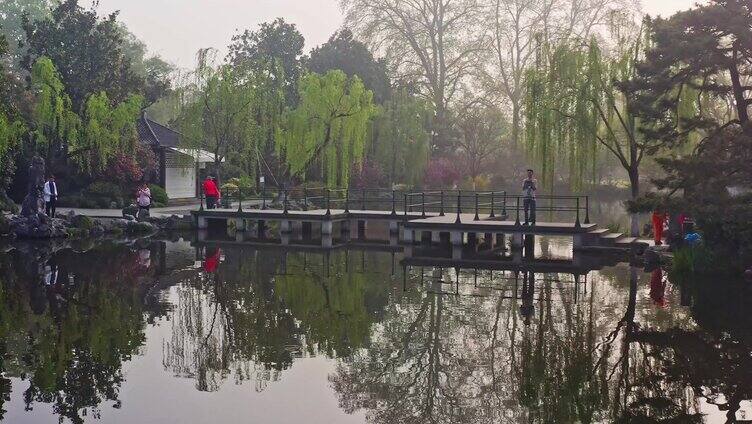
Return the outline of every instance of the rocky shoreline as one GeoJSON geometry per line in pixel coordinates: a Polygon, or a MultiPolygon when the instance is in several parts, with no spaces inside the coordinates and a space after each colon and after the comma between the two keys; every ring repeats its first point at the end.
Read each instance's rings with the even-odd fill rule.
{"type": "Polygon", "coordinates": [[[193,221],[190,216],[149,217],[144,215],[138,219],[124,210],[123,217],[91,217],[84,215],[78,215],[73,212],[55,218],[51,218],[41,212],[27,216],[11,214],[0,215],[0,238],[10,240],[45,240],[70,238],[75,239],[108,236],[147,236],[156,234],[162,231],[171,231],[190,230],[194,228],[193,221]]]}

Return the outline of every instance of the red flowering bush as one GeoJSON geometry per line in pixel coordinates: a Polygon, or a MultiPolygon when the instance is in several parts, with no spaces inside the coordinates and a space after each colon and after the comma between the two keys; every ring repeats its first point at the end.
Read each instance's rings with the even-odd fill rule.
{"type": "Polygon", "coordinates": [[[426,168],[424,179],[424,184],[426,187],[439,188],[450,188],[459,182],[462,175],[453,162],[447,158],[437,158],[430,160],[426,168]]]}
{"type": "Polygon", "coordinates": [[[133,153],[119,153],[112,158],[107,165],[103,173],[102,178],[113,182],[126,189],[143,180],[149,180],[151,176],[157,168],[157,159],[155,153],[149,148],[137,143],[133,153]]]}

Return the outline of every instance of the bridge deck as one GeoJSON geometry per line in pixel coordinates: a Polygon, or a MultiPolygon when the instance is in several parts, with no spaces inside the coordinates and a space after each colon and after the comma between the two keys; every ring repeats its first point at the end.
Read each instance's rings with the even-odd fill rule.
{"type": "MultiPolygon", "coordinates": [[[[288,210],[285,214],[285,210],[273,209],[242,209],[242,212],[235,209],[206,209],[202,211],[193,211],[192,215],[207,218],[217,218],[226,219],[230,218],[307,221],[314,221],[355,219],[398,220],[424,218],[423,212],[407,212],[399,211],[394,214],[390,211],[372,210],[354,210],[352,209],[347,212],[343,209],[330,209],[327,216],[327,209],[316,209],[304,211],[300,210],[288,210]]],[[[426,212],[425,217],[429,217],[438,216],[438,213],[432,213],[426,212]]]]}
{"type": "Polygon", "coordinates": [[[310,222],[315,221],[342,221],[350,219],[404,221],[404,227],[409,230],[440,231],[458,231],[471,232],[539,234],[552,235],[570,235],[587,233],[598,227],[596,224],[581,224],[558,222],[540,222],[533,226],[519,225],[504,216],[498,216],[492,217],[488,214],[479,214],[475,221],[475,214],[469,213],[460,214],[460,222],[457,222],[457,214],[449,213],[442,216],[435,212],[397,212],[393,215],[391,211],[375,210],[358,210],[330,209],[327,214],[327,209],[317,209],[305,211],[295,210],[284,211],[277,209],[244,209],[240,211],[236,209],[213,209],[192,212],[193,216],[212,219],[230,219],[285,220],[310,222]]]}
{"type": "Polygon", "coordinates": [[[540,222],[533,225],[517,225],[515,221],[505,220],[495,220],[486,215],[479,215],[479,220],[474,220],[475,214],[461,214],[460,223],[456,222],[457,214],[438,216],[411,220],[405,224],[405,228],[410,230],[441,231],[461,230],[469,232],[510,233],[568,235],[588,232],[596,228],[597,224],[582,224],[578,227],[575,223],[551,222],[540,222]]]}

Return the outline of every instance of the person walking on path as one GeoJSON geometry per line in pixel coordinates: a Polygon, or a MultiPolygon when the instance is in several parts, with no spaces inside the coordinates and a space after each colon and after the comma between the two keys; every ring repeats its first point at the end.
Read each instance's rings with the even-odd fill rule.
{"type": "Polygon", "coordinates": [[[662,240],[663,238],[664,225],[667,219],[666,213],[656,207],[652,215],[652,220],[654,240],[656,247],[663,244],[662,240]]]}
{"type": "Polygon", "coordinates": [[[56,184],[54,175],[50,175],[47,181],[44,185],[43,191],[43,195],[45,204],[45,212],[49,217],[54,218],[56,211],[56,201],[58,196],[58,192],[56,184]]]}
{"type": "Polygon", "coordinates": [[[144,181],[141,185],[137,191],[136,198],[137,205],[139,209],[139,214],[140,216],[143,209],[148,217],[152,200],[150,189],[144,181]]]}
{"type": "Polygon", "coordinates": [[[524,225],[529,225],[527,224],[535,225],[536,221],[536,193],[538,184],[537,179],[534,178],[534,171],[531,169],[527,169],[527,176],[523,181],[523,198],[524,216],[525,218],[524,225]]]}
{"type": "Polygon", "coordinates": [[[207,209],[215,209],[217,205],[218,200],[220,196],[220,192],[216,184],[214,176],[208,176],[202,184],[203,188],[204,194],[206,198],[207,209]]]}

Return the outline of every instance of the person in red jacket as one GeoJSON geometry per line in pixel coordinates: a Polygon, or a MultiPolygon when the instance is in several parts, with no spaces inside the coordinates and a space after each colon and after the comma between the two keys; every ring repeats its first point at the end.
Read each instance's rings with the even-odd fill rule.
{"type": "Polygon", "coordinates": [[[209,175],[204,181],[202,185],[204,193],[206,199],[207,209],[215,209],[220,196],[220,192],[216,184],[214,176],[209,175]]]}
{"type": "Polygon", "coordinates": [[[666,213],[656,207],[652,215],[653,230],[655,245],[662,245],[663,232],[664,228],[664,224],[667,219],[666,213]]]}

